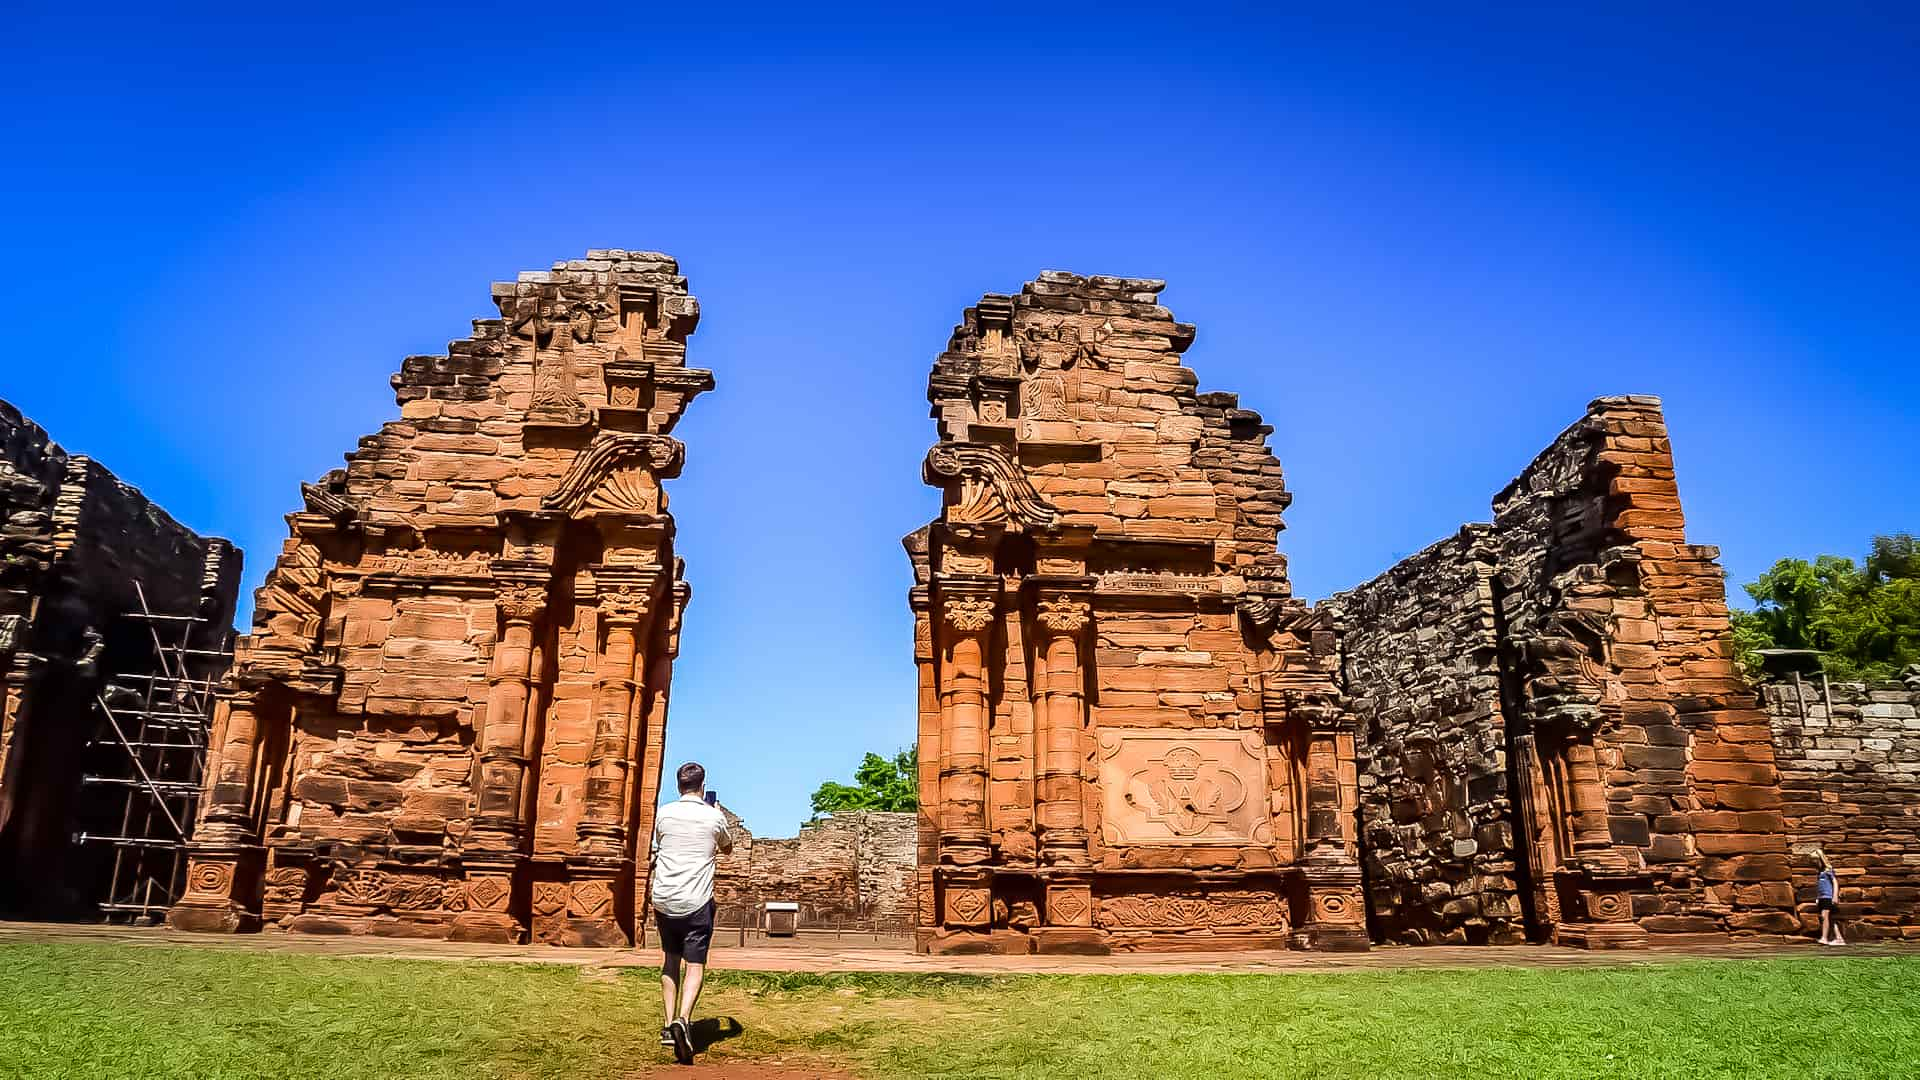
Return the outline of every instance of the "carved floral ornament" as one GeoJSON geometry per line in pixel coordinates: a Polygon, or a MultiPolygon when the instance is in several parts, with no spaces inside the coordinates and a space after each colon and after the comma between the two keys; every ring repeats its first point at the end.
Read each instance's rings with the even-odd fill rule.
{"type": "Polygon", "coordinates": [[[1067,597],[1041,598],[1037,603],[1037,619],[1044,628],[1057,633],[1072,634],[1082,630],[1089,622],[1090,606],[1087,602],[1067,597]]]}
{"type": "Polygon", "coordinates": [[[609,621],[636,622],[646,616],[651,609],[652,598],[649,590],[639,585],[622,583],[617,585],[602,585],[598,595],[598,605],[603,617],[609,621]]]}
{"type": "Polygon", "coordinates": [[[546,601],[546,591],[542,586],[527,584],[502,585],[498,593],[496,602],[502,614],[509,619],[529,622],[538,618],[544,609],[546,601]]]}
{"type": "Polygon", "coordinates": [[[943,608],[946,620],[955,629],[964,633],[974,633],[985,629],[994,619],[996,601],[988,596],[963,596],[946,598],[943,608]]]}

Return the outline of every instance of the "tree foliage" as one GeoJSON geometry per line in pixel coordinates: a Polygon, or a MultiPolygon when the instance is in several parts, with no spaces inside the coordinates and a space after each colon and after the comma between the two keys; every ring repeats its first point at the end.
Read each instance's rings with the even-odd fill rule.
{"type": "Polygon", "coordinates": [[[832,781],[825,782],[812,794],[811,803],[815,816],[842,810],[864,810],[911,812],[918,808],[918,772],[917,749],[906,749],[888,758],[868,752],[854,772],[854,785],[848,785],[832,781]]]}
{"type": "Polygon", "coordinates": [[[1752,674],[1758,670],[1757,650],[1767,648],[1812,649],[1822,653],[1824,667],[1835,679],[1873,681],[1892,679],[1910,665],[1920,663],[1920,542],[1911,534],[1876,536],[1862,565],[1842,556],[1822,555],[1813,561],[1785,558],[1744,588],[1756,605],[1755,610],[1733,614],[1735,643],[1742,665],[1752,674]]]}

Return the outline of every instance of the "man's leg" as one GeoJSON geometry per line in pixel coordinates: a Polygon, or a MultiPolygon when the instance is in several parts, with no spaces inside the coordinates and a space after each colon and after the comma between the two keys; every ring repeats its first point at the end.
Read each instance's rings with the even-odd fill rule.
{"type": "Polygon", "coordinates": [[[1830,943],[1832,918],[1832,910],[1823,904],[1820,908],[1819,914],[1820,920],[1819,943],[1825,944],[1830,943]]]}
{"type": "Polygon", "coordinates": [[[689,962],[685,966],[685,974],[681,982],[678,1017],[691,1024],[692,1014],[703,984],[705,964],[689,962]]]}
{"type": "Polygon", "coordinates": [[[661,979],[664,1005],[663,1026],[669,1025],[679,1014],[676,1010],[680,994],[680,982],[682,974],[682,957],[679,953],[668,952],[663,954],[662,975],[661,979]]]}

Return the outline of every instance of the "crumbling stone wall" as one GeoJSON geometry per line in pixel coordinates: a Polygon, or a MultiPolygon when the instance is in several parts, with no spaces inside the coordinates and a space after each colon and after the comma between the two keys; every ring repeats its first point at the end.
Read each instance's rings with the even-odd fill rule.
{"type": "MultiPolygon", "coordinates": [[[[1383,931],[1413,938],[1449,933],[1467,905],[1448,910],[1452,890],[1426,887],[1447,875],[1428,830],[1371,826],[1394,818],[1395,791],[1408,791],[1399,706],[1421,713],[1422,673],[1456,666],[1478,689],[1452,709],[1427,708],[1418,732],[1428,741],[1489,747],[1487,756],[1445,755],[1431,784],[1468,793],[1426,800],[1469,817],[1493,809],[1494,741],[1504,742],[1517,905],[1533,931],[1569,943],[1600,947],[1633,944],[1643,932],[1777,932],[1793,928],[1785,833],[1770,734],[1754,697],[1735,670],[1717,548],[1687,544],[1671,452],[1657,398],[1600,398],[1493,501],[1494,519],[1333,601],[1349,638],[1344,672],[1348,691],[1380,716],[1379,739],[1363,748],[1369,771],[1385,781],[1367,787],[1371,886],[1393,904],[1376,912],[1383,931]],[[1490,632],[1498,677],[1498,707],[1485,696],[1490,632]],[[1408,909],[1417,882],[1427,909],[1423,917],[1408,909]],[[1486,798],[1471,795],[1477,777],[1486,798]]],[[[1482,879],[1478,904],[1501,897],[1497,881],[1482,879]]]]}
{"type": "Polygon", "coordinates": [[[1525,930],[1516,882],[1517,864],[1498,658],[1499,644],[1494,592],[1495,555],[1488,525],[1472,525],[1398,564],[1388,573],[1329,602],[1337,610],[1347,684],[1355,695],[1351,706],[1361,722],[1360,814],[1370,922],[1378,937],[1398,942],[1503,943],[1523,940],[1525,930]]]}
{"type": "Polygon", "coordinates": [[[844,810],[804,825],[793,839],[755,837],[732,815],[735,852],[720,860],[715,874],[719,924],[731,927],[756,920],[758,905],[771,901],[798,902],[801,928],[849,928],[894,933],[907,933],[914,924],[916,821],[915,814],[844,810]]]}
{"type": "Polygon", "coordinates": [[[944,492],[939,518],[907,538],[920,679],[921,845],[920,945],[923,949],[1104,951],[1113,948],[1366,947],[1352,811],[1358,805],[1351,716],[1338,703],[1332,624],[1292,595],[1276,539],[1290,498],[1266,438],[1273,430],[1229,393],[1197,393],[1198,376],[1180,360],[1196,333],[1158,301],[1165,282],[1045,272],[1015,295],[988,294],[966,312],[933,365],[928,392],[940,442],[928,454],[922,476],[944,492]]]}
{"type": "Polygon", "coordinates": [[[305,486],[279,559],[258,593],[252,634],[241,640],[215,729],[215,753],[187,897],[169,915],[176,927],[228,931],[262,922],[299,930],[618,946],[631,942],[646,887],[646,861],[635,854],[651,834],[681,615],[690,597],[663,483],[679,474],[686,448],[670,434],[691,399],[714,386],[711,372],[684,366],[700,308],[668,255],[604,249],[492,286],[497,314],[440,356],[407,356],[392,381],[400,413],[346,456],[346,467],[305,486]]]}
{"type": "MultiPolygon", "coordinates": [[[[1827,683],[1820,678],[1773,682],[1761,691],[1773,733],[1776,760],[1781,774],[1782,810],[1795,852],[1824,851],[1835,866],[1840,886],[1838,902],[1845,935],[1855,939],[1893,938],[1920,939],[1920,668],[1914,668],[1903,681],[1873,684],[1827,683]]],[[[1802,929],[1817,932],[1818,916],[1814,905],[1817,865],[1811,857],[1793,859],[1795,910],[1802,929]]]]}
{"type": "Polygon", "coordinates": [[[79,784],[88,743],[100,721],[93,700],[110,675],[151,673],[155,663],[147,626],[130,624],[120,616],[140,609],[139,586],[154,613],[203,616],[216,626],[231,626],[242,562],[238,550],[223,539],[200,537],[88,456],[69,454],[11,405],[0,400],[0,909],[53,917],[91,913],[111,850],[74,847],[70,837],[86,827],[113,834],[121,822],[102,820],[112,800],[79,784]]]}

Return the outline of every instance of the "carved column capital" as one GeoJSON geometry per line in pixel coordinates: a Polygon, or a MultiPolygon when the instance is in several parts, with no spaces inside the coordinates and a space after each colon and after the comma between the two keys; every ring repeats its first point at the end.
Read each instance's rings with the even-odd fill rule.
{"type": "Polygon", "coordinates": [[[943,617],[949,626],[960,633],[969,634],[981,632],[992,623],[998,603],[991,597],[976,595],[960,595],[944,598],[942,605],[943,617]]]}
{"type": "Polygon", "coordinates": [[[531,623],[538,619],[543,612],[547,602],[546,589],[541,585],[518,583],[502,584],[497,591],[496,604],[503,617],[512,622],[531,623]]]}
{"type": "Polygon", "coordinates": [[[1036,620],[1042,628],[1056,634],[1076,634],[1087,627],[1091,620],[1091,604],[1086,600],[1070,596],[1043,597],[1036,601],[1036,620]]]}

